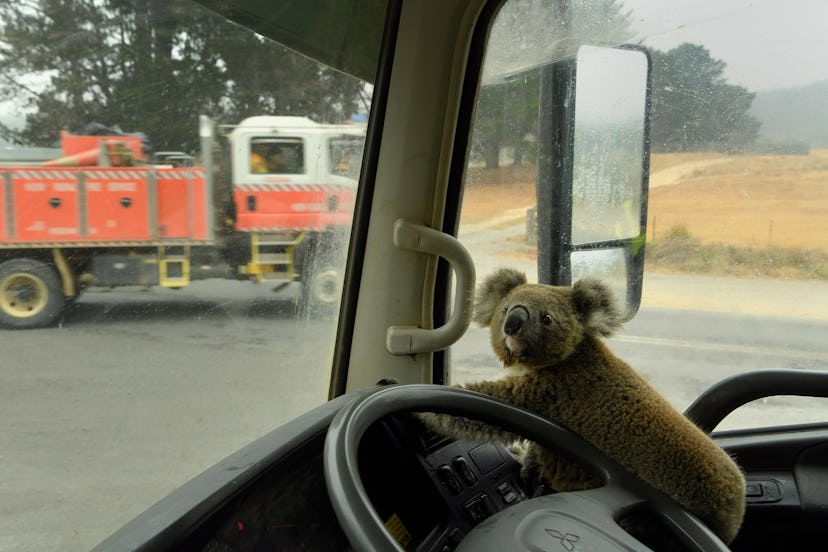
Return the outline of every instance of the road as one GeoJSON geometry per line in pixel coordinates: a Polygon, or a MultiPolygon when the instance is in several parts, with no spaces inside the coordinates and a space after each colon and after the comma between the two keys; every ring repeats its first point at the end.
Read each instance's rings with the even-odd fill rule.
{"type": "Polygon", "coordinates": [[[687,162],[672,166],[650,174],[648,186],[651,189],[658,187],[672,185],[677,183],[683,179],[693,175],[697,171],[716,165],[732,161],[730,157],[721,157],[723,158],[705,159],[701,159],[687,162]]]}
{"type": "Polygon", "coordinates": [[[240,447],[326,398],[329,362],[327,349],[318,345],[333,340],[330,324],[296,320],[292,314],[294,297],[246,282],[200,282],[183,290],[91,292],[70,309],[59,328],[20,332],[0,331],[4,347],[0,371],[0,551],[87,550],[119,526],[188,479],[240,447]]]}
{"type": "MultiPolygon", "coordinates": [[[[619,334],[608,340],[612,350],[637,370],[679,409],[684,410],[703,391],[714,383],[734,374],[757,369],[828,369],[828,343],[823,337],[828,334],[828,320],[818,320],[653,307],[643,307],[635,318],[626,325],[619,334]]],[[[824,399],[780,398],[763,401],[739,411],[725,420],[720,428],[760,426],[828,419],[828,402],[824,399]]],[[[500,373],[499,363],[488,346],[488,329],[472,327],[453,350],[452,361],[458,383],[471,380],[496,378],[500,373]]]]}
{"type": "MultiPolygon", "coordinates": [[[[219,459],[325,398],[329,359],[325,345],[333,339],[333,325],[320,321],[297,320],[292,316],[294,295],[290,289],[277,293],[251,283],[215,281],[199,283],[180,291],[159,289],[90,293],[70,308],[59,328],[22,332],[0,331],[4,348],[0,372],[0,551],[86,550],[162,496],[219,459]]],[[[646,305],[610,346],[664,392],[677,407],[684,408],[706,385],[737,371],[768,367],[828,369],[828,320],[668,308],[646,305]]],[[[473,327],[451,353],[459,379],[500,374],[484,329],[473,327]]],[[[784,412],[825,414],[825,406],[786,398],[748,410],[747,422],[781,419],[779,414],[765,415],[775,403],[788,407],[784,412]]]]}

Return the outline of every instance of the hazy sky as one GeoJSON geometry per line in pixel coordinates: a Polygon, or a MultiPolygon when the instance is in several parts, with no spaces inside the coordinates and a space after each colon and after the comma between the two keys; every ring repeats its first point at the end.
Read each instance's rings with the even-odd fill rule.
{"type": "Polygon", "coordinates": [[[729,82],[744,86],[753,91],[798,86],[828,79],[828,0],[622,0],[626,7],[632,10],[635,29],[646,44],[664,51],[685,42],[701,44],[709,50],[712,57],[725,61],[727,65],[725,76],[729,82]]]}

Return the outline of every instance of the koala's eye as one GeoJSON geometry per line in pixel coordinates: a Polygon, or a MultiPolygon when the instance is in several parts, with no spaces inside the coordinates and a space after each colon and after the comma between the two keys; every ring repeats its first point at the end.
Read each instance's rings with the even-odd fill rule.
{"type": "Polygon", "coordinates": [[[541,323],[544,325],[550,325],[553,321],[553,319],[551,315],[547,313],[544,313],[541,318],[541,323]]]}
{"type": "Polygon", "coordinates": [[[502,309],[502,313],[505,314],[508,312],[508,306],[504,306],[502,309]]]}

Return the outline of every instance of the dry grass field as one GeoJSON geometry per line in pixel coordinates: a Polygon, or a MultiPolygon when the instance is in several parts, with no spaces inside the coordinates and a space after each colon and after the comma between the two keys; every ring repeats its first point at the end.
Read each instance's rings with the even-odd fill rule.
{"type": "MultiPolygon", "coordinates": [[[[506,209],[514,209],[525,213],[525,209],[535,205],[535,176],[536,172],[534,167],[523,167],[519,168],[505,167],[494,170],[488,170],[478,167],[470,167],[467,172],[461,216],[461,224],[476,224],[497,218],[503,215],[506,209]]],[[[523,218],[518,214],[516,218],[523,218]]]]}
{"type": "Polygon", "coordinates": [[[782,248],[828,251],[828,150],[817,150],[808,155],[744,155],[722,156],[718,163],[692,167],[702,161],[692,159],[693,154],[687,154],[688,160],[683,160],[680,154],[654,155],[649,205],[648,239],[657,242],[671,228],[682,227],[703,243],[717,243],[757,249],[782,248]],[[672,166],[690,167],[689,171],[676,182],[661,185],[660,176],[672,166]]]}
{"type": "MultiPolygon", "coordinates": [[[[652,156],[648,218],[648,271],[691,272],[805,279],[828,279],[828,150],[814,150],[808,155],[732,155],[708,153],[656,154],[652,156]]],[[[507,209],[513,209],[516,223],[528,207],[534,205],[534,170],[507,168],[490,171],[474,167],[468,172],[461,223],[477,223],[503,217],[507,209]]]]}

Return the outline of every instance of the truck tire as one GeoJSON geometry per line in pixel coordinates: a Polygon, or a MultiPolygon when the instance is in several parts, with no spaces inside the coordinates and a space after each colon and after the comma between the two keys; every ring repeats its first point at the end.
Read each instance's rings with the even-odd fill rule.
{"type": "Polygon", "coordinates": [[[309,297],[312,302],[317,304],[331,306],[338,302],[341,296],[341,273],[331,266],[323,266],[312,274],[308,283],[309,297]]]}
{"type": "Polygon", "coordinates": [[[60,279],[55,269],[40,261],[26,258],[8,260],[0,264],[0,326],[9,328],[24,329],[45,327],[57,321],[63,310],[65,303],[60,279]]]}
{"type": "Polygon", "coordinates": [[[317,318],[331,316],[341,299],[343,274],[338,261],[343,259],[337,244],[328,242],[326,246],[316,240],[306,252],[302,267],[302,290],[299,307],[299,316],[317,318]]]}
{"type": "Polygon", "coordinates": [[[330,316],[340,300],[342,291],[341,281],[342,277],[341,271],[330,265],[320,263],[317,267],[315,262],[306,263],[306,270],[303,269],[302,291],[300,300],[299,311],[299,316],[317,318],[330,316]]]}

